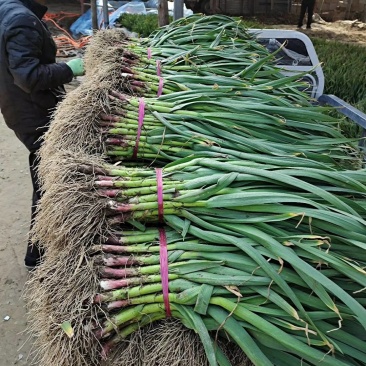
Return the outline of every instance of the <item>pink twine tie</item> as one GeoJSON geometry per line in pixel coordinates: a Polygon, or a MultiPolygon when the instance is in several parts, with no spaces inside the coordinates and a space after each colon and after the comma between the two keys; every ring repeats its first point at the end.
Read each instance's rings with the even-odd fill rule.
{"type": "MultiPolygon", "coordinates": [[[[167,239],[165,230],[163,227],[159,227],[160,251],[160,269],[162,285],[163,292],[164,306],[165,304],[166,317],[171,317],[171,312],[169,298],[169,282],[168,277],[169,273],[168,268],[168,262],[167,239]]],[[[164,207],[163,198],[163,187],[162,168],[156,168],[157,191],[158,201],[158,208],[159,222],[163,222],[164,207]]]]}
{"type": "Polygon", "coordinates": [[[162,95],[164,83],[164,80],[161,76],[159,79],[159,85],[157,95],[159,98],[162,95]]]}
{"type": "Polygon", "coordinates": [[[163,187],[162,170],[161,168],[157,168],[155,169],[156,173],[157,188],[158,208],[158,218],[160,223],[163,223],[164,208],[163,195],[163,187]]]}
{"type": "Polygon", "coordinates": [[[139,101],[139,111],[138,128],[135,146],[133,152],[133,159],[136,159],[137,157],[139,145],[141,134],[142,129],[144,121],[145,111],[145,102],[143,98],[140,98],[139,101]]]}
{"type": "Polygon", "coordinates": [[[157,76],[161,76],[161,61],[159,60],[157,60],[156,63],[157,76]]]}

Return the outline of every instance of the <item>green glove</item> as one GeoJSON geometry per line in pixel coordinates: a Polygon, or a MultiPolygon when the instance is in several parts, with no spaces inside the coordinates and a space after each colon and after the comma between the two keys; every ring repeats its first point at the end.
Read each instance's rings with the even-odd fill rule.
{"type": "Polygon", "coordinates": [[[66,63],[70,68],[72,71],[74,76],[81,76],[85,74],[84,66],[84,62],[83,59],[79,58],[78,58],[70,60],[66,63]]]}

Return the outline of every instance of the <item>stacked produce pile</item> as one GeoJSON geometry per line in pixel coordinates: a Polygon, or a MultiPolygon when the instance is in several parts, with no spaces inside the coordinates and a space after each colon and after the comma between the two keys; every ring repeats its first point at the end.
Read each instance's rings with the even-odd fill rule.
{"type": "Polygon", "coordinates": [[[337,129],[337,121],[330,117],[326,108],[312,105],[298,76],[285,77],[271,64],[274,57],[252,39],[241,24],[225,17],[194,17],[173,23],[140,43],[122,38],[119,32],[102,32],[90,47],[87,59],[87,79],[80,88],[69,95],[58,110],[42,151],[41,171],[44,193],[33,235],[47,248],[46,259],[30,282],[31,328],[38,338],[40,365],[200,365],[243,366],[249,360],[256,365],[362,365],[366,357],[365,262],[366,172],[362,169],[356,142],[345,138],[337,129]],[[166,322],[149,332],[143,328],[171,316],[180,322],[166,322]],[[198,337],[181,330],[180,323],[197,333],[198,337]]]}

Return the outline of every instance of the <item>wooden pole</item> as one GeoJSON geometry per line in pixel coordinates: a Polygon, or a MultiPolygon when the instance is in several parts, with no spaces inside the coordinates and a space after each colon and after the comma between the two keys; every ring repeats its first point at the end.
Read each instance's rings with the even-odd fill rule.
{"type": "Polygon", "coordinates": [[[183,18],[184,8],[184,1],[182,0],[174,0],[174,20],[176,20],[182,18],[183,18]]]}
{"type": "Polygon", "coordinates": [[[318,10],[319,15],[321,15],[324,3],[324,0],[322,0],[319,11],[318,10]]]}
{"type": "Polygon", "coordinates": [[[346,15],[346,19],[349,18],[350,18],[350,14],[352,5],[353,4],[353,0],[348,0],[348,5],[346,15]]]}
{"type": "Polygon", "coordinates": [[[98,29],[98,25],[97,12],[97,5],[96,0],[90,0],[91,11],[92,21],[92,25],[93,31],[99,30],[98,29]]]}
{"type": "Polygon", "coordinates": [[[109,13],[108,4],[108,0],[103,0],[103,16],[104,24],[104,28],[107,29],[109,28],[109,13]]]}
{"type": "Polygon", "coordinates": [[[164,26],[169,24],[169,18],[168,5],[168,1],[166,0],[158,0],[158,23],[159,27],[164,26]]]}

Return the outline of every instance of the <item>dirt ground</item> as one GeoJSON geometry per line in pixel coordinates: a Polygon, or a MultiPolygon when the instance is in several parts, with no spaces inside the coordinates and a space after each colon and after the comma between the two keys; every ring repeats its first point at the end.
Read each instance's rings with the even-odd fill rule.
{"type": "MultiPolygon", "coordinates": [[[[311,30],[305,29],[305,25],[300,31],[308,35],[310,38],[315,37],[320,38],[364,46],[366,46],[366,23],[356,20],[342,20],[331,22],[324,21],[318,14],[314,14],[312,28],[311,30]]],[[[298,21],[298,14],[282,14],[284,15],[271,16],[265,15],[257,16],[253,18],[248,18],[249,24],[252,19],[257,23],[263,23],[263,28],[270,28],[294,30],[298,30],[296,26],[298,21]]],[[[306,24],[306,16],[303,23],[306,24]]],[[[244,22],[246,19],[244,16],[244,22]]]]}
{"type": "MultiPolygon", "coordinates": [[[[335,22],[313,22],[311,30],[303,29],[301,31],[309,36],[310,38],[315,37],[327,39],[329,40],[343,42],[362,46],[366,46],[366,24],[361,22],[355,21],[339,21],[335,22]]],[[[289,29],[289,24],[284,25],[282,24],[276,28],[289,29]]],[[[297,29],[293,26],[292,29],[297,29]]]]}
{"type": "MultiPolygon", "coordinates": [[[[16,138],[12,131],[7,128],[0,113],[0,262],[0,366],[21,365],[30,365],[31,341],[27,342],[26,325],[26,309],[24,301],[21,297],[28,274],[23,265],[30,213],[31,197],[31,183],[28,168],[27,151],[16,138]]],[[[366,45],[366,27],[363,28],[351,23],[337,22],[339,23],[315,23],[312,30],[308,31],[304,30],[310,37],[317,36],[357,44],[366,45]]],[[[66,7],[55,2],[50,7],[51,12],[64,11],[76,12],[80,9],[75,0],[75,4],[70,4],[66,7]]],[[[272,25],[271,27],[287,29],[295,29],[294,25],[286,24],[272,25]]],[[[69,88],[73,88],[78,82],[74,82],[69,88]]]]}
{"type": "Polygon", "coordinates": [[[23,265],[30,212],[31,198],[31,183],[27,160],[27,151],[6,126],[0,114],[0,216],[0,258],[1,262],[0,269],[0,366],[7,366],[15,364],[28,365],[26,358],[30,350],[30,344],[20,349],[28,337],[23,333],[26,325],[25,306],[21,296],[24,284],[27,278],[27,272],[23,265]]]}

